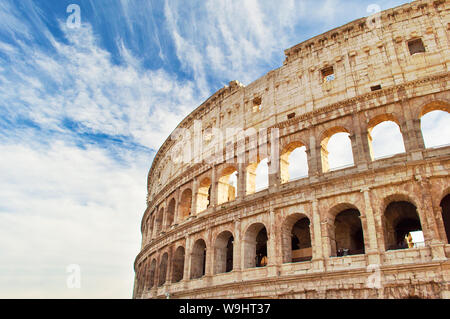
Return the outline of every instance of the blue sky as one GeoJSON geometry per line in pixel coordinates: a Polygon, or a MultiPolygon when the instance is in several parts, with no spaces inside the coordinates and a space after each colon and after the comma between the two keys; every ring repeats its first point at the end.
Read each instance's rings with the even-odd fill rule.
{"type": "MultiPolygon", "coordinates": [[[[1,0],[0,5],[0,242],[0,297],[51,298],[131,298],[134,274],[133,261],[140,248],[140,219],[145,209],[146,177],[155,152],[180,121],[209,96],[233,79],[248,84],[272,69],[282,66],[284,50],[304,40],[368,14],[367,7],[374,1],[295,1],[291,0],[273,1],[147,1],[141,0],[59,1],[1,0]],[[77,263],[81,270],[81,289],[67,289],[66,266],[77,263]],[[72,3],[81,6],[81,23],[80,28],[68,29],[66,8],[72,3]]],[[[382,10],[402,4],[407,1],[376,1],[382,10]]]]}

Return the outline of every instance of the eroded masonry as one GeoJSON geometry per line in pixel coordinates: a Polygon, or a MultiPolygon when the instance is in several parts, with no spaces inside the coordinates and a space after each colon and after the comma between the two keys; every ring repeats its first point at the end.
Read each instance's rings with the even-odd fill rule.
{"type": "Polygon", "coordinates": [[[308,40],[285,51],[286,59],[282,66],[245,87],[235,80],[214,94],[179,124],[177,134],[168,138],[156,155],[149,173],[147,207],[142,220],[142,248],[135,261],[135,298],[450,298],[449,280],[450,276],[450,146],[425,147],[421,122],[429,112],[450,112],[449,72],[450,62],[450,1],[431,0],[414,2],[382,12],[375,21],[363,18],[308,40]],[[374,155],[372,133],[383,122],[393,123],[399,130],[404,152],[380,159],[374,155]],[[332,167],[328,157],[332,136],[346,133],[353,160],[345,167],[332,167]],[[307,165],[300,177],[292,177],[293,154],[299,149],[304,152],[307,165]],[[225,134],[227,128],[240,128],[240,132],[225,134]]]}

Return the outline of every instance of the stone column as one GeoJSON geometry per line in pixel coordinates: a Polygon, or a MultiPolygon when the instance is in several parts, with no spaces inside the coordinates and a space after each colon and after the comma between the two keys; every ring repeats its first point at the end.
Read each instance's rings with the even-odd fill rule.
{"type": "Polygon", "coordinates": [[[212,235],[212,231],[210,227],[206,232],[206,246],[207,244],[206,258],[205,263],[206,261],[205,270],[205,276],[208,277],[212,277],[214,273],[213,269],[214,267],[214,245],[212,235]]]}
{"type": "Polygon", "coordinates": [[[270,155],[268,161],[269,186],[269,188],[276,188],[280,185],[281,181],[280,176],[280,165],[279,142],[280,144],[279,137],[279,129],[277,128],[271,130],[270,133],[271,142],[270,145],[270,155]]]}
{"type": "Polygon", "coordinates": [[[420,120],[416,119],[412,119],[404,121],[400,125],[401,130],[404,140],[405,150],[408,155],[408,160],[423,160],[423,155],[421,151],[424,149],[424,144],[423,139],[420,128],[420,120]]]}
{"type": "Polygon", "coordinates": [[[191,264],[192,243],[190,242],[192,241],[190,236],[186,236],[185,239],[185,261],[184,265],[183,282],[186,282],[190,280],[191,264]]]}
{"type": "Polygon", "coordinates": [[[179,212],[180,194],[180,190],[178,187],[177,190],[175,192],[175,196],[174,196],[176,199],[174,213],[172,229],[173,228],[179,223],[179,212]]]}
{"type": "Polygon", "coordinates": [[[422,191],[422,209],[425,220],[422,220],[422,223],[426,222],[426,228],[422,226],[424,233],[424,237],[427,245],[429,245],[431,249],[433,262],[434,261],[446,260],[445,247],[444,243],[439,236],[439,232],[434,214],[434,210],[433,203],[430,191],[431,185],[428,178],[424,178],[420,176],[415,176],[422,191]]]}
{"type": "Polygon", "coordinates": [[[245,190],[246,184],[246,178],[245,180],[246,173],[245,175],[246,171],[245,163],[240,163],[238,164],[237,183],[237,198],[238,200],[242,200],[245,196],[246,188],[245,190]]]}
{"type": "Polygon", "coordinates": [[[241,270],[241,248],[240,250],[241,244],[241,223],[240,219],[236,219],[234,222],[233,251],[233,271],[240,272],[241,270]]]}
{"type": "Polygon", "coordinates": [[[216,207],[218,202],[218,183],[219,183],[217,175],[217,168],[214,164],[211,169],[212,170],[211,177],[211,190],[210,207],[216,207]]]}
{"type": "Polygon", "coordinates": [[[172,282],[173,263],[173,261],[174,251],[175,247],[171,247],[168,252],[168,258],[166,276],[166,285],[170,285],[172,282]]]}
{"type": "Polygon", "coordinates": [[[191,212],[191,216],[195,216],[197,212],[197,204],[198,186],[198,181],[196,177],[195,177],[193,181],[192,193],[191,212]]]}
{"type": "Polygon", "coordinates": [[[282,263],[279,259],[279,255],[277,252],[277,245],[278,239],[277,241],[276,222],[275,213],[271,208],[269,215],[269,223],[267,231],[269,236],[267,245],[268,259],[268,276],[277,276],[277,272],[278,266],[282,263]]]}
{"type": "Polygon", "coordinates": [[[362,191],[364,198],[365,209],[364,211],[365,213],[367,229],[364,230],[368,232],[367,237],[369,240],[368,245],[365,249],[366,254],[368,257],[368,264],[375,264],[380,265],[381,261],[378,248],[377,234],[375,220],[370,198],[370,187],[366,187],[360,190],[362,191]]]}
{"type": "Polygon", "coordinates": [[[315,198],[311,203],[312,210],[313,224],[314,241],[313,250],[314,248],[312,261],[314,269],[317,271],[323,271],[324,267],[324,247],[322,234],[321,227],[321,222],[320,213],[318,209],[318,202],[315,198]]]}
{"type": "Polygon", "coordinates": [[[354,134],[349,136],[351,141],[353,157],[354,164],[358,167],[358,170],[362,171],[367,169],[369,161],[367,161],[363,144],[363,138],[360,133],[356,133],[354,134]]]}

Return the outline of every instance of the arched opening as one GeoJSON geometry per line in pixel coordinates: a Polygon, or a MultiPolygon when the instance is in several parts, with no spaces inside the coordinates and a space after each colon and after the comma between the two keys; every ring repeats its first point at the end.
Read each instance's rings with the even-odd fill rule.
{"type": "Polygon", "coordinates": [[[360,218],[360,212],[355,208],[347,208],[337,214],[334,220],[334,233],[330,234],[331,246],[331,256],[344,256],[361,254],[365,253],[364,239],[362,225],[360,218]]]}
{"type": "Polygon", "coordinates": [[[345,168],[354,165],[352,146],[351,142],[350,135],[344,128],[340,127],[336,127],[327,131],[324,136],[321,143],[321,148],[322,170],[324,172],[345,168]]]}
{"type": "Polygon", "coordinates": [[[164,211],[164,208],[161,208],[156,215],[155,220],[155,233],[156,237],[162,230],[163,222],[164,211]]]}
{"type": "Polygon", "coordinates": [[[173,258],[172,275],[172,282],[174,283],[179,282],[183,279],[184,273],[185,250],[183,246],[181,246],[179,247],[178,247],[174,254],[173,258]]]}
{"type": "Polygon", "coordinates": [[[440,106],[436,106],[436,108],[433,108],[421,116],[420,122],[421,120],[421,129],[424,142],[426,148],[436,148],[450,145],[450,115],[448,109],[446,112],[445,107],[442,106],[442,109],[435,109],[440,106]]]}
{"type": "Polygon", "coordinates": [[[149,283],[148,285],[149,289],[153,288],[153,287],[155,283],[155,279],[156,265],[157,264],[156,259],[153,259],[150,265],[149,274],[149,283]]]}
{"type": "Polygon", "coordinates": [[[369,149],[372,160],[393,156],[393,155],[405,152],[405,148],[402,134],[399,126],[393,116],[384,115],[384,116],[376,118],[369,127],[368,131],[369,149]]]}
{"type": "Polygon", "coordinates": [[[195,279],[203,277],[205,275],[206,265],[206,244],[204,240],[202,239],[198,239],[195,243],[192,251],[191,260],[191,279],[195,279]]]}
{"type": "Polygon", "coordinates": [[[167,270],[168,260],[168,254],[166,253],[164,253],[161,260],[159,270],[159,275],[158,286],[162,286],[166,281],[167,270]]]}
{"type": "Polygon", "coordinates": [[[218,204],[220,204],[232,201],[237,197],[237,172],[236,168],[232,167],[228,167],[222,171],[222,175],[219,179],[218,188],[218,204]]]}
{"type": "Polygon", "coordinates": [[[192,193],[191,189],[187,189],[183,191],[179,205],[179,215],[180,221],[182,221],[188,218],[191,214],[192,197],[192,193]]]}
{"type": "Polygon", "coordinates": [[[312,259],[312,250],[310,228],[310,220],[304,214],[294,214],[289,216],[283,224],[282,231],[282,237],[283,261],[284,263],[308,261],[312,259]]]}
{"type": "Polygon", "coordinates": [[[234,239],[232,233],[228,231],[224,231],[217,237],[215,245],[215,274],[224,273],[229,272],[233,270],[233,249],[234,239]]]}
{"type": "Polygon", "coordinates": [[[167,225],[168,227],[172,225],[174,221],[175,207],[176,203],[174,198],[173,197],[169,203],[167,210],[167,225]]]}
{"type": "Polygon", "coordinates": [[[247,168],[247,177],[246,190],[246,194],[251,194],[267,189],[269,185],[268,181],[269,175],[268,160],[267,158],[262,160],[257,163],[250,164],[247,168]]]}
{"type": "Polygon", "coordinates": [[[281,183],[286,183],[290,181],[302,178],[308,176],[308,164],[307,159],[306,148],[301,142],[295,142],[288,145],[282,152],[280,159],[280,173],[281,183]]]}
{"type": "Polygon", "coordinates": [[[423,234],[420,219],[415,205],[407,201],[394,201],[388,204],[384,213],[385,245],[387,250],[405,249],[424,246],[423,234]]]}
{"type": "Polygon", "coordinates": [[[209,178],[205,178],[200,182],[197,195],[197,213],[203,212],[205,210],[209,207],[210,203],[210,195],[211,181],[209,178]]]}
{"type": "Polygon", "coordinates": [[[450,243],[450,194],[445,196],[442,200],[440,204],[442,213],[442,217],[444,225],[447,238],[447,243],[450,243]]]}
{"type": "Polygon", "coordinates": [[[268,264],[267,247],[267,243],[268,239],[267,232],[264,224],[260,223],[256,223],[249,227],[245,234],[244,241],[244,268],[264,267],[268,264]]]}

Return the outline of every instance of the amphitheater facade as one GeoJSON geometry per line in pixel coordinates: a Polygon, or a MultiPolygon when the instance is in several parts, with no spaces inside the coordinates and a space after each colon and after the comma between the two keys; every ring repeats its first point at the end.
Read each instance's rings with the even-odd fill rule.
{"type": "Polygon", "coordinates": [[[285,50],[286,58],[282,66],[246,86],[234,81],[217,92],[185,118],[157,152],[148,176],[147,208],[142,219],[142,248],[135,261],[134,298],[450,298],[450,217],[450,146],[426,148],[421,129],[421,117],[434,110],[450,111],[449,73],[450,61],[450,1],[417,1],[384,11],[372,17],[360,19],[325,33],[285,50]],[[373,158],[371,131],[374,127],[387,120],[397,124],[403,138],[405,152],[384,158],[373,158]],[[328,163],[328,140],[339,131],[349,134],[353,158],[353,165],[332,169],[328,163]],[[289,155],[300,146],[307,150],[308,176],[292,180],[289,175],[289,155]],[[257,190],[255,185],[257,165],[266,159],[268,164],[268,188],[257,190]],[[409,232],[421,230],[425,241],[420,246],[407,241],[409,232]],[[237,184],[228,182],[235,173],[237,184]]]}

